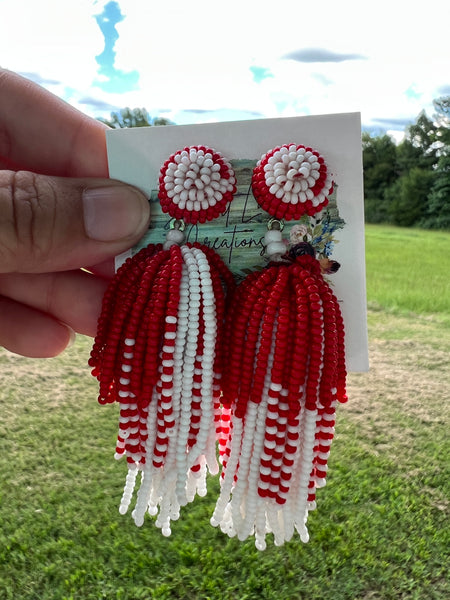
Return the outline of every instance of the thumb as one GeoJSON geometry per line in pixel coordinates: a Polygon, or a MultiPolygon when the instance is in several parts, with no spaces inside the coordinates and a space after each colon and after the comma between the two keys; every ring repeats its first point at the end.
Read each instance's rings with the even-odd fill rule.
{"type": "Polygon", "coordinates": [[[131,247],[143,236],[147,229],[150,215],[149,203],[143,194],[135,188],[114,180],[90,178],[80,179],[50,177],[29,172],[0,171],[0,272],[40,273],[75,269],[88,265],[99,263],[131,247]]]}

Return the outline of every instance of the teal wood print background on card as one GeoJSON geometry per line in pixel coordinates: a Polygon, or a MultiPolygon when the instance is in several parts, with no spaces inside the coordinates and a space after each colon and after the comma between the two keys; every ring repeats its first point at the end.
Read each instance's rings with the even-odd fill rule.
{"type": "MultiPolygon", "coordinates": [[[[238,280],[246,276],[249,272],[263,268],[266,264],[263,241],[271,216],[259,207],[252,193],[251,184],[252,172],[258,160],[240,159],[230,161],[234,169],[237,182],[237,191],[225,214],[208,223],[186,226],[185,233],[187,242],[197,242],[213,248],[222,258],[238,280]]],[[[169,215],[162,212],[158,198],[158,190],[154,189],[150,197],[152,219],[150,229],[133,250],[133,254],[150,243],[163,243],[173,220],[169,215]]],[[[316,225],[314,218],[303,217],[300,221],[285,223],[284,238],[288,239],[290,227],[301,222],[307,225],[312,234],[314,247],[320,253],[324,246],[321,223],[316,225]],[[314,236],[317,241],[314,245],[314,236]]],[[[322,216],[328,227],[332,223],[332,231],[343,228],[344,222],[339,216],[336,201],[336,190],[330,197],[330,201],[322,216]]],[[[333,239],[333,243],[339,241],[329,235],[326,239],[333,239]]]]}

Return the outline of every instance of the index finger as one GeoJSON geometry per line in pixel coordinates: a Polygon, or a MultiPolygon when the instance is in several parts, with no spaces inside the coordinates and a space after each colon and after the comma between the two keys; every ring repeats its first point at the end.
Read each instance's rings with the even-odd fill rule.
{"type": "Polygon", "coordinates": [[[76,177],[108,177],[105,135],[105,125],[85,115],[36,84],[4,69],[0,69],[0,163],[14,170],[21,169],[49,175],[76,177]]]}

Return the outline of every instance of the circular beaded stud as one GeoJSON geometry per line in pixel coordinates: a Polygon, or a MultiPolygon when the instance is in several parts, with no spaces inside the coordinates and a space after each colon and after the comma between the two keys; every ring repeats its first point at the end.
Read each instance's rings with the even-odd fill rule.
{"type": "Polygon", "coordinates": [[[172,154],[165,162],[160,172],[158,195],[163,212],[167,213],[174,218],[193,224],[209,221],[223,214],[236,192],[236,180],[234,171],[229,162],[218,152],[206,146],[191,146],[172,154]]]}
{"type": "Polygon", "coordinates": [[[316,151],[309,147],[292,144],[285,144],[269,151],[261,157],[253,171],[252,182],[252,188],[255,199],[264,210],[277,219],[297,220],[306,213],[311,216],[323,209],[328,203],[328,196],[333,192],[333,180],[323,157],[316,151]]]}

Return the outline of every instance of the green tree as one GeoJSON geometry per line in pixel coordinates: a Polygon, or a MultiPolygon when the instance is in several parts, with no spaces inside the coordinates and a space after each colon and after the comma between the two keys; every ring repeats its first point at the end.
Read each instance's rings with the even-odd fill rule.
{"type": "Polygon", "coordinates": [[[427,169],[431,169],[436,158],[427,156],[422,146],[414,144],[407,136],[398,144],[396,157],[397,159],[396,168],[397,178],[409,172],[410,169],[417,167],[427,169]]]}
{"type": "Polygon", "coordinates": [[[152,119],[145,108],[137,108],[131,109],[126,107],[117,112],[112,112],[109,119],[98,119],[102,122],[112,128],[123,128],[142,127],[168,125],[173,124],[170,120],[159,117],[152,119]]]}
{"type": "Polygon", "coordinates": [[[432,101],[435,109],[435,113],[434,117],[437,124],[437,138],[440,145],[440,153],[449,153],[450,141],[450,96],[445,96],[432,101]]]}
{"type": "Polygon", "coordinates": [[[405,138],[397,147],[388,135],[372,137],[367,133],[363,134],[363,151],[365,202],[365,214],[367,222],[391,222],[398,225],[407,226],[418,225],[429,228],[450,228],[450,95],[433,100],[435,112],[431,120],[423,110],[418,116],[415,123],[409,126],[405,132],[405,138]]]}
{"type": "Polygon", "coordinates": [[[427,201],[435,176],[434,172],[430,169],[426,169],[418,167],[413,167],[396,180],[394,184],[387,189],[385,195],[388,205],[387,211],[389,221],[396,225],[410,227],[419,223],[419,221],[425,217],[427,210],[427,201]]]}
{"type": "Polygon", "coordinates": [[[438,229],[450,229],[450,151],[449,153],[441,154],[435,173],[433,185],[427,199],[427,210],[425,215],[420,224],[425,228],[438,229]]]}
{"type": "Polygon", "coordinates": [[[395,224],[407,226],[418,225],[429,227],[442,227],[446,221],[445,216],[446,209],[441,203],[448,202],[450,198],[445,199],[448,188],[448,172],[444,155],[448,155],[450,98],[442,98],[434,101],[435,113],[431,120],[424,111],[420,113],[415,123],[407,128],[405,139],[397,146],[397,160],[398,178],[394,185],[386,191],[386,199],[389,204],[388,208],[389,220],[395,224]]]}
{"type": "Polygon", "coordinates": [[[431,167],[437,162],[437,156],[439,144],[438,141],[438,126],[436,122],[428,117],[423,110],[417,118],[414,124],[409,126],[406,131],[406,142],[409,142],[412,146],[418,150],[416,166],[424,168],[431,167]]]}
{"type": "Polygon", "coordinates": [[[388,205],[385,198],[385,192],[395,181],[397,177],[397,171],[396,146],[392,138],[387,135],[373,137],[365,131],[362,136],[363,152],[364,182],[365,217],[367,222],[378,223],[387,221],[388,217],[387,209],[388,205]]]}

